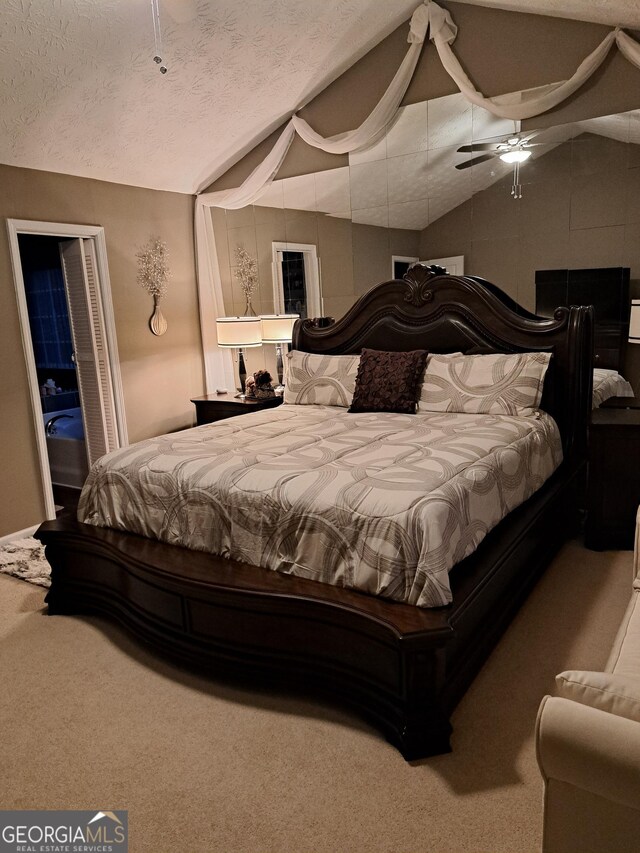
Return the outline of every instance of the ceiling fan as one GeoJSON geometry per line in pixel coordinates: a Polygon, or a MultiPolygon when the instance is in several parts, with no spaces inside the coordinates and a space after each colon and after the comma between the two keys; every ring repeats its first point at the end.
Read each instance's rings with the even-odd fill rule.
{"type": "Polygon", "coordinates": [[[528,159],[532,153],[529,149],[534,146],[544,144],[530,142],[533,136],[526,137],[512,136],[502,142],[482,143],[475,143],[458,147],[457,152],[463,153],[486,152],[456,165],[455,168],[459,170],[465,169],[497,157],[508,163],[521,163],[528,159]]]}
{"type": "Polygon", "coordinates": [[[473,157],[455,166],[459,171],[490,160],[496,157],[507,163],[512,164],[514,168],[511,194],[514,199],[520,199],[522,195],[522,188],[519,180],[521,164],[527,160],[532,154],[531,148],[545,143],[533,143],[529,141],[534,137],[534,133],[528,137],[512,136],[502,142],[484,143],[477,143],[462,146],[456,150],[463,153],[485,152],[473,157]]]}

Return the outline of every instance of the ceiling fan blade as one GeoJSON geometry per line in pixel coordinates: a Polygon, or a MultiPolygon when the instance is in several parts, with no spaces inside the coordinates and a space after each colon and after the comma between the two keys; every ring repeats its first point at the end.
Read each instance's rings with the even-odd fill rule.
{"type": "Polygon", "coordinates": [[[477,143],[469,145],[465,145],[458,148],[457,151],[463,153],[470,153],[478,151],[495,151],[499,143],[493,142],[495,143],[477,143]]]}
{"type": "Polygon", "coordinates": [[[462,163],[456,165],[455,168],[459,170],[468,168],[478,164],[489,160],[494,159],[494,154],[486,153],[474,158],[472,158],[462,163]]]}
{"type": "Polygon", "coordinates": [[[177,23],[185,23],[194,19],[197,15],[197,4],[196,0],[161,0],[161,5],[163,5],[170,17],[177,23]]]}

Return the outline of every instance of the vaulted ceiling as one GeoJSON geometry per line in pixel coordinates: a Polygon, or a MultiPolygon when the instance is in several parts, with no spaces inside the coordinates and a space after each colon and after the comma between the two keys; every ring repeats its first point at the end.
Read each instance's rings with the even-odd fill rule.
{"type": "MultiPolygon", "coordinates": [[[[417,0],[237,0],[160,0],[166,75],[153,63],[154,43],[150,0],[0,0],[0,162],[154,188],[190,192],[234,161],[239,153],[271,129],[410,16],[417,0]]],[[[478,4],[640,27],[640,4],[635,0],[466,0],[478,4]]]]}

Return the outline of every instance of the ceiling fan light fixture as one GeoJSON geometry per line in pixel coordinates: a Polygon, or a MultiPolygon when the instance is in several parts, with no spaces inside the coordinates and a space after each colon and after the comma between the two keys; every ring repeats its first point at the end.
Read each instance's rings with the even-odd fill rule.
{"type": "Polygon", "coordinates": [[[499,156],[502,161],[511,164],[524,162],[531,156],[532,152],[524,149],[514,149],[500,154],[499,156]]]}

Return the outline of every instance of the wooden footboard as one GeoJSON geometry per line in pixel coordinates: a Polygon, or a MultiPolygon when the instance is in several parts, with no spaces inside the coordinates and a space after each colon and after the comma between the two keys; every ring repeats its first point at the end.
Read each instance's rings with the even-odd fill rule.
{"type": "Polygon", "coordinates": [[[50,614],[103,614],[119,620],[137,637],[176,661],[218,677],[240,678],[244,684],[266,684],[318,694],[348,705],[379,727],[408,761],[450,750],[449,714],[491,650],[524,596],[567,534],[576,478],[561,470],[543,488],[489,535],[476,552],[452,571],[453,606],[431,610],[396,603],[127,534],[83,524],[65,516],[42,525],[36,535],[46,545],[46,555],[52,567],[52,586],[46,598],[50,614]]]}

